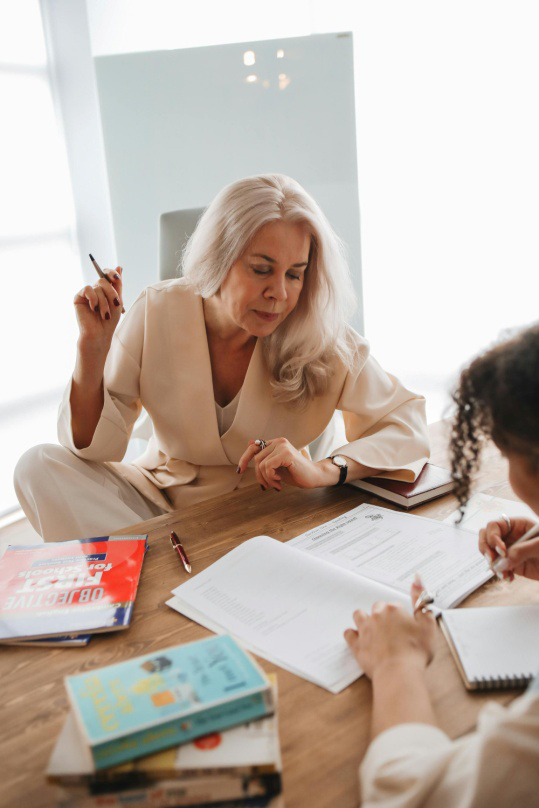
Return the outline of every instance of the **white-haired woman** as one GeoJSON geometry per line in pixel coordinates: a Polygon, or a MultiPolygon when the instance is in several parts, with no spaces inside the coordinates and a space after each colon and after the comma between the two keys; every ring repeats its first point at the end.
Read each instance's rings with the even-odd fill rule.
{"type": "Polygon", "coordinates": [[[260,175],[229,184],[206,209],[184,253],[182,278],[153,284],[140,295],[118,328],[122,306],[122,281],[119,267],[93,286],[85,286],[74,298],[80,332],[75,370],[59,411],[59,446],[36,447],[20,459],[16,472],[16,487],[20,502],[35,528],[46,540],[75,538],[107,532],[258,481],[262,488],[280,490],[284,483],[306,488],[339,484],[382,471],[401,479],[414,480],[429,454],[423,399],[408,391],[369,356],[368,344],[345,323],[355,300],[340,242],[316,203],[296,181],[281,175],[260,175]],[[312,461],[306,447],[322,434],[337,409],[343,412],[347,442],[322,460],[312,461]],[[132,428],[143,406],[153,423],[153,436],[144,454],[133,463],[122,463],[132,428]]]}

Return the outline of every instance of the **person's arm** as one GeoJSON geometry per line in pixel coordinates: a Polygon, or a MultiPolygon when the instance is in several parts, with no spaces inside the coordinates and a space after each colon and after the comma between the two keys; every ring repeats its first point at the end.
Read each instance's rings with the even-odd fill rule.
{"type": "Polygon", "coordinates": [[[366,467],[377,469],[389,477],[407,482],[414,482],[430,455],[424,397],[411,392],[395,377],[384,370],[370,354],[368,345],[361,341],[358,346],[354,367],[347,373],[337,406],[342,412],[348,443],[334,449],[333,454],[339,454],[366,467]]]}
{"type": "MultiPolygon", "coordinates": [[[[99,341],[85,340],[81,333],[75,372],[66,390],[59,410],[58,423],[58,438],[60,443],[81,458],[98,462],[122,460],[128,445],[131,432],[142,407],[140,388],[141,366],[145,343],[146,325],[149,315],[146,289],[132,305],[119,327],[114,333],[109,348],[108,340],[99,341]]],[[[110,322],[105,317],[105,329],[110,322]]]]}
{"type": "MultiPolygon", "coordinates": [[[[254,461],[257,480],[263,489],[271,487],[278,491],[282,489],[282,484],[286,483],[303,488],[313,488],[337,485],[340,475],[339,468],[329,459],[315,462],[298,450],[284,437],[268,440],[266,447],[262,448],[251,439],[246,450],[240,459],[237,473],[242,473],[247,469],[249,462],[254,461]]],[[[377,474],[378,469],[365,466],[347,457],[348,466],[347,481],[377,474]]]]}
{"type": "Polygon", "coordinates": [[[373,689],[373,707],[371,731],[371,738],[375,737],[388,728],[399,724],[410,723],[420,723],[438,726],[434,713],[425,677],[426,668],[423,663],[415,659],[404,657],[392,661],[379,667],[373,675],[372,683],[373,689]]]}
{"type": "Polygon", "coordinates": [[[75,367],[72,379],[70,399],[72,433],[74,446],[79,450],[88,447],[91,443],[103,409],[104,398],[103,379],[105,364],[115,330],[120,319],[122,308],[122,295],[121,268],[106,272],[113,283],[101,278],[94,286],[85,286],[75,297],[74,302],[79,328],[79,334],[75,367]]]}
{"type": "MultiPolygon", "coordinates": [[[[435,628],[435,620],[430,612],[420,612],[414,617],[400,607],[393,604],[379,603],[374,606],[371,616],[360,610],[354,613],[355,629],[346,629],[345,638],[360,666],[373,683],[373,701],[371,734],[373,738],[390,727],[404,723],[423,723],[437,725],[426,683],[426,669],[431,659],[435,628]]],[[[412,602],[415,602],[421,592],[421,586],[415,582],[412,587],[412,602]]]]}
{"type": "MultiPolygon", "coordinates": [[[[507,709],[489,704],[482,712],[477,730],[457,741],[452,741],[437,726],[425,679],[425,671],[432,652],[433,615],[418,613],[415,619],[399,607],[378,603],[371,616],[358,611],[354,616],[356,630],[348,629],[345,633],[346,640],[361,666],[373,682],[372,740],[360,768],[361,805],[365,808],[437,808],[441,805],[467,806],[471,808],[535,804],[539,761],[539,685],[507,709]]],[[[416,584],[412,590],[412,602],[418,597],[421,587],[416,584]]]]}
{"type": "MultiPolygon", "coordinates": [[[[357,335],[351,332],[350,338],[357,342],[353,365],[346,374],[337,406],[343,413],[348,443],[332,451],[332,455],[343,455],[348,463],[347,481],[352,481],[387,471],[395,478],[410,482],[415,480],[429,457],[429,444],[425,412],[425,400],[406,389],[395,377],[385,372],[369,354],[368,344],[357,335]]],[[[262,450],[251,440],[239,462],[238,471],[242,474],[253,459],[257,480],[263,488],[272,487],[281,491],[282,482],[306,488],[336,485],[339,479],[339,470],[328,458],[314,462],[300,452],[284,437],[267,440],[267,448],[262,450]]]]}
{"type": "Polygon", "coordinates": [[[380,734],[372,742],[360,766],[361,808],[437,808],[441,806],[466,806],[470,808],[504,808],[508,806],[535,805],[537,798],[537,767],[539,763],[539,696],[528,693],[507,708],[491,703],[482,709],[477,729],[454,742],[437,727],[421,723],[407,723],[393,726],[380,734]]]}

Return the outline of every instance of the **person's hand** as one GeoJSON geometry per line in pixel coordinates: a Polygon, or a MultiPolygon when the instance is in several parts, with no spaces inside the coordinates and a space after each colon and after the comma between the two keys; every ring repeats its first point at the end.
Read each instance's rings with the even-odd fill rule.
{"type": "Polygon", "coordinates": [[[513,547],[516,541],[534,526],[535,522],[526,518],[510,518],[510,526],[501,518],[490,522],[479,532],[479,551],[493,563],[500,558],[506,559],[506,567],[503,573],[504,578],[511,580],[515,574],[534,579],[539,581],[539,537],[513,547]]]}
{"type": "MultiPolygon", "coordinates": [[[[347,629],[344,633],[345,639],[363,671],[370,678],[385,667],[400,663],[421,668],[425,668],[432,659],[435,631],[435,619],[431,612],[418,612],[414,617],[401,606],[395,604],[378,602],[374,604],[371,615],[359,609],[352,615],[357,629],[347,629]]],[[[411,590],[412,604],[414,604],[422,591],[422,586],[418,583],[414,583],[411,590]]]]}
{"type": "MultiPolygon", "coordinates": [[[[243,473],[247,468],[250,461],[254,459],[254,467],[257,481],[264,490],[271,487],[278,491],[282,491],[282,484],[285,483],[302,488],[311,488],[334,484],[336,480],[330,479],[325,468],[319,463],[314,462],[299,451],[285,437],[267,440],[265,448],[261,448],[254,440],[250,440],[247,448],[239,460],[238,473],[243,473]]],[[[338,475],[336,467],[332,470],[338,475]]]]}
{"type": "Polygon", "coordinates": [[[105,274],[109,277],[112,283],[101,277],[94,285],[88,285],[84,287],[75,295],[74,304],[80,333],[79,342],[86,349],[98,351],[104,350],[108,352],[114,331],[120,319],[122,310],[122,282],[121,278],[122,268],[118,267],[114,270],[104,270],[105,274]]]}

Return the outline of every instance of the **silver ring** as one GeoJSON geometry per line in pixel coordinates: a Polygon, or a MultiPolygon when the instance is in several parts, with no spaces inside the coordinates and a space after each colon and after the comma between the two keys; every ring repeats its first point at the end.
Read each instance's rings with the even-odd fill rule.
{"type": "Polygon", "coordinates": [[[512,529],[512,523],[510,517],[509,517],[504,513],[500,513],[500,518],[504,520],[507,526],[508,530],[508,534],[511,533],[512,529]]]}
{"type": "Polygon", "coordinates": [[[259,446],[261,450],[264,450],[267,446],[268,445],[266,441],[263,439],[257,439],[254,441],[255,445],[259,446]]]}
{"type": "Polygon", "coordinates": [[[434,597],[431,593],[424,589],[420,594],[416,601],[414,605],[413,611],[414,617],[418,612],[422,612],[424,614],[431,611],[428,607],[430,604],[434,603],[434,597]]]}

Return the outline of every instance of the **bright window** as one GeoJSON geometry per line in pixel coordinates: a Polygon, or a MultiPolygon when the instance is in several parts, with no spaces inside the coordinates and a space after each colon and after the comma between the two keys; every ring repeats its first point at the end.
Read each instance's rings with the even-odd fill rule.
{"type": "Polygon", "coordinates": [[[11,481],[13,468],[19,455],[32,444],[56,440],[55,413],[61,389],[69,375],[74,359],[76,329],[71,300],[82,278],[73,238],[74,217],[64,145],[54,108],[47,66],[45,45],[38,0],[5,0],[0,6],[0,106],[3,122],[0,132],[0,274],[2,286],[2,316],[0,320],[0,343],[2,347],[0,399],[0,443],[2,454],[0,469],[0,516],[17,505],[11,481]]]}

